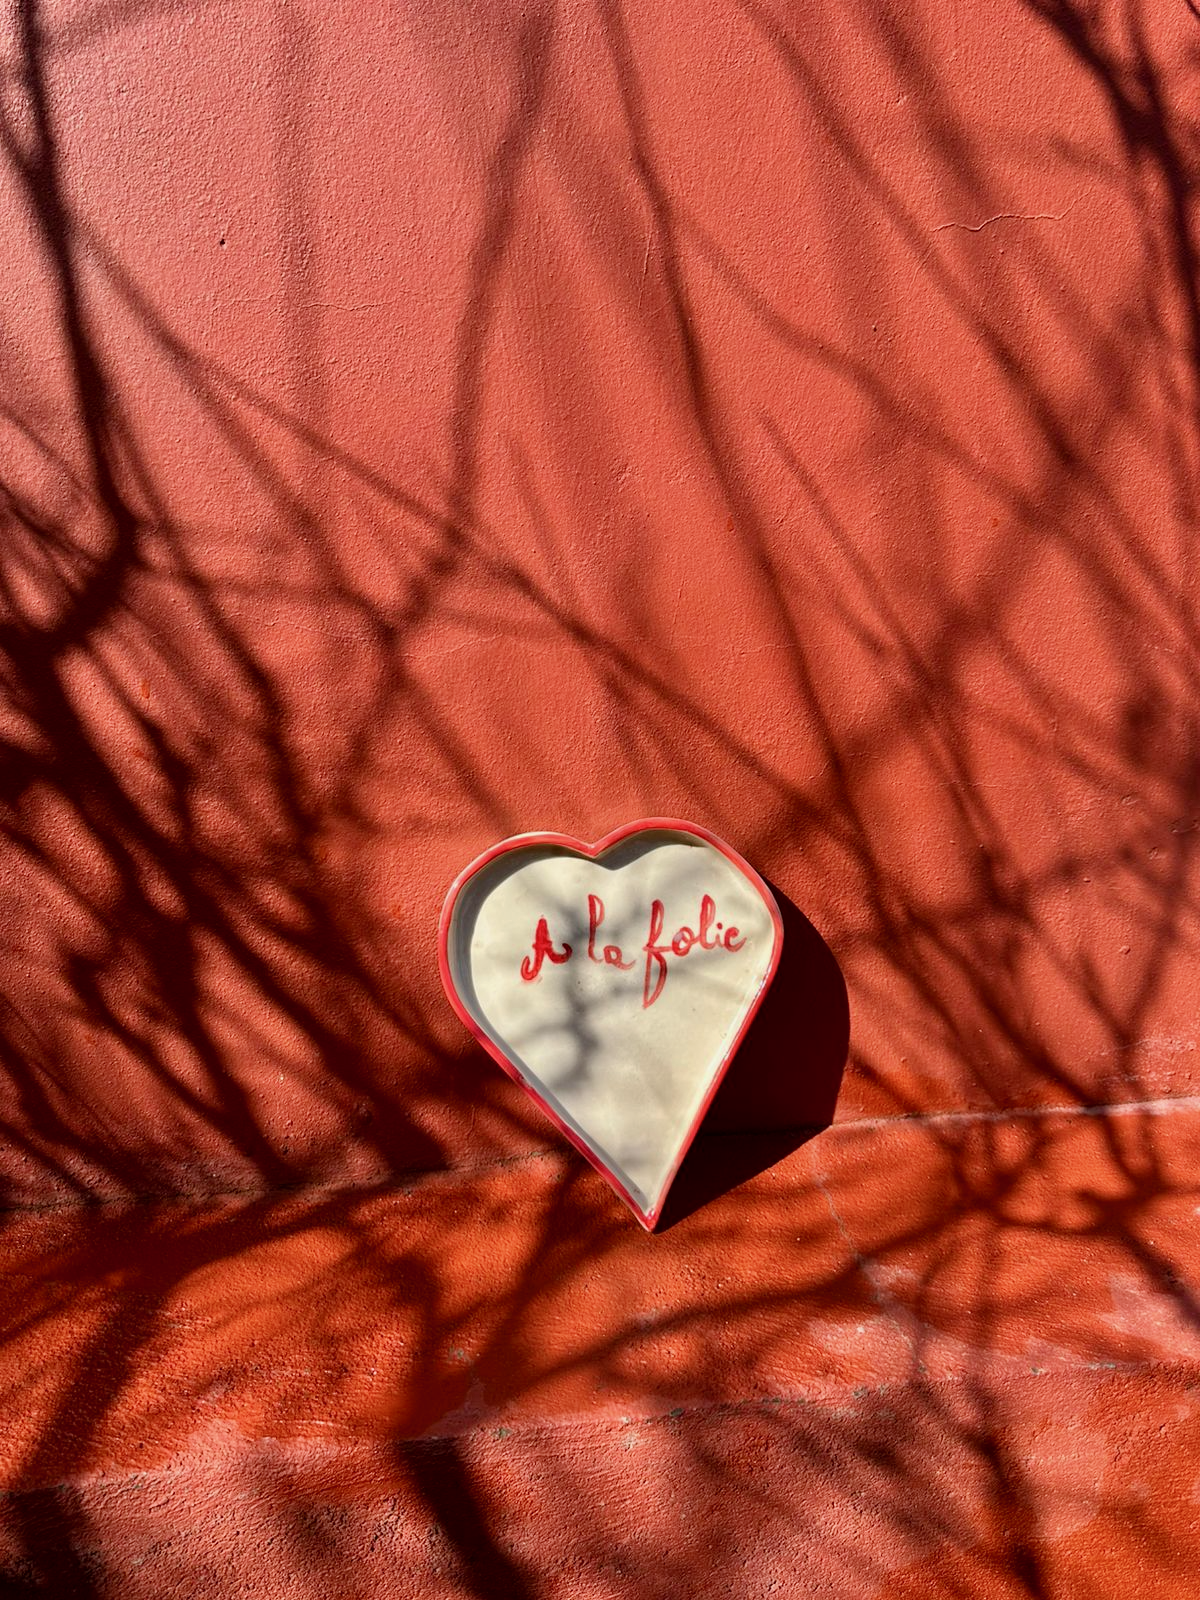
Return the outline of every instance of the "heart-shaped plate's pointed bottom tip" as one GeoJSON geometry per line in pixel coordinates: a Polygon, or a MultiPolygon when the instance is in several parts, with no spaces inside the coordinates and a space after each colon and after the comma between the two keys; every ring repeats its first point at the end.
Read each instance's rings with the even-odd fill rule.
{"type": "Polygon", "coordinates": [[[454,882],[443,909],[439,953],[442,980],[452,1006],[472,1034],[606,1180],[648,1233],[654,1233],[682,1161],[777,969],[784,931],[779,908],[761,876],[731,847],[702,827],[673,819],[642,819],[590,845],[561,834],[523,834],[484,851],[454,882]]]}

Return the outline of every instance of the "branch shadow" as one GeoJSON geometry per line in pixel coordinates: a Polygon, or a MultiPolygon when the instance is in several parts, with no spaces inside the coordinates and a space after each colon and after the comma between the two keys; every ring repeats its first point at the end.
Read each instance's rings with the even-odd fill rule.
{"type": "MultiPolygon", "coordinates": [[[[698,158],[648,17],[605,0],[582,31],[547,7],[463,17],[461,35],[419,6],[412,27],[472,162],[451,326],[429,362],[449,372],[436,460],[334,424],[317,252],[291,238],[280,273],[280,348],[265,317],[245,359],[200,335],[89,205],[80,98],[104,78],[88,52],[174,8],[122,3],[64,24],[37,0],[19,0],[0,71],[0,165],[37,314],[0,393],[4,802],[3,1201],[50,1240],[14,1278],[1,1350],[18,1462],[0,1564],[11,1592],[130,1598],[136,1578],[96,1553],[105,1527],[81,1488],[119,1421],[163,1446],[191,1439],[204,1398],[240,1380],[217,1335],[169,1342],[214,1273],[247,1285],[205,1328],[314,1351],[324,1383],[283,1390],[281,1432],[318,1392],[341,1402],[380,1360],[394,1446],[390,1534],[437,1526],[417,1578],[464,1595],[564,1596],[582,1572],[632,1600],[741,1581],[748,1536],[803,1552],[831,1593],[1062,1594],[1054,1527],[1096,1516],[1065,1465],[1049,1488],[1018,1399],[1046,1360],[1066,1386],[1185,1364],[1200,1322],[1191,1266],[1162,1228],[1163,1209],[1200,1203],[1166,1105],[1196,1087],[1185,1035],[1198,936],[1200,638],[1194,605],[1200,323],[1196,298],[1194,49],[1138,0],[1032,0],[1014,9],[1058,52],[1055,82],[1103,107],[1091,125],[982,130],[951,46],[919,16],[850,5],[833,26],[752,0],[716,8],[711,67],[779,107],[753,153],[766,177],[793,170],[822,267],[740,235],[746,168],[707,178],[737,138],[698,158]],[[554,1167],[528,1108],[442,1015],[426,936],[465,839],[561,819],[523,814],[535,791],[589,838],[616,822],[587,808],[695,816],[795,887],[829,943],[781,890],[785,961],[677,1180],[660,1237],[642,1239],[579,1162],[554,1167]],[[649,1490],[705,1536],[696,1548],[602,1517],[594,1480],[552,1429],[529,1432],[524,1464],[563,1517],[564,1566],[505,1521],[513,1479],[478,1419],[575,1382],[629,1396],[649,1490]],[[1074,213],[1024,204],[1006,167],[1034,157],[1128,224],[1121,271],[1098,290],[1084,243],[1055,243],[1074,213]],[[869,1382],[745,1399],[763,1372],[826,1372],[804,1354],[817,1326],[832,1370],[861,1333],[879,1344],[869,1382]],[[853,85],[872,60],[936,201],[887,152],[853,85]],[[622,337],[653,401],[654,475],[600,350],[622,337]],[[494,1262],[494,1292],[464,1296],[449,1231],[421,1221],[460,1180],[456,1228],[494,1262]],[[724,700],[709,668],[742,628],[738,668],[774,661],[767,710],[724,700]],[[695,572],[721,572],[695,660],[676,617],[695,572]],[[166,1347],[189,1356],[178,1393],[141,1384],[166,1347]],[[389,1335],[385,1356],[348,1320],[359,1292],[389,1335]],[[403,1229],[373,1223],[369,1202],[409,1190],[403,1229]],[[1114,1285],[1111,1308],[1060,1293],[1071,1277],[1114,1285]],[[480,758],[497,741],[526,786],[510,790],[480,758]],[[643,1304],[667,1262],[680,1288],[667,1309],[643,1304]],[[229,515],[189,492],[196,474],[220,481],[229,515]],[[687,526],[683,564],[646,527],[687,526]],[[788,1159],[787,1183],[731,1192],[788,1159]],[[295,1270],[277,1283],[255,1265],[275,1250],[295,1270]],[[905,325],[911,299],[946,343],[905,325]],[[720,1276],[731,1256],[756,1264],[741,1283],[720,1276]]],[[[311,86],[323,31],[290,15],[262,51],[276,200],[315,229],[321,194],[311,86]]],[[[286,1571],[357,1572],[358,1548],[320,1494],[268,1482],[247,1481],[286,1571]]],[[[1187,1542],[1156,1499],[1124,1500],[1106,1487],[1110,1536],[1148,1585],[1190,1582],[1187,1542]]],[[[1107,1591],[1079,1575],[1072,1600],[1107,1591]]]]}

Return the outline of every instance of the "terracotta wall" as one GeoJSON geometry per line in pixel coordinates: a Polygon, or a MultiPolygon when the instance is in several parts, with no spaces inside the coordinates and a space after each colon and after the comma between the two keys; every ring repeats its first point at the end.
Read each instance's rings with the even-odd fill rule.
{"type": "MultiPolygon", "coordinates": [[[[4,648],[1,1172],[9,1205],[371,1184],[397,1174],[472,1171],[555,1142],[451,1016],[437,983],[435,921],[450,878],[493,839],[534,827],[594,838],[639,815],[681,815],[726,836],[789,900],[795,957],[722,1114],[725,1128],[765,1129],[856,1120],[974,1112],[984,1133],[1023,1108],[1183,1105],[1196,1092],[1198,364],[1196,14],[1185,0],[1002,0],[999,5],[541,0],[522,4],[14,1],[0,32],[0,440],[4,648]],[[851,1056],[837,1093],[847,994],[851,1056]]],[[[1004,1156],[981,1135],[979,1161],[928,1211],[889,1163],[861,1194],[935,1245],[948,1208],[989,1227],[994,1197],[1039,1168],[1039,1147],[1004,1156]]],[[[1163,1191],[1153,1119],[1100,1154],[1112,1204],[1163,1191]]],[[[734,1195],[720,1258],[750,1249],[734,1195]]],[[[1121,1260],[1139,1272],[1150,1227],[1134,1217],[1121,1260]]]]}
{"type": "Polygon", "coordinates": [[[6,1187],[14,1200],[359,1179],[540,1144],[543,1132],[466,1043],[437,990],[433,928],[448,879],[494,837],[537,826],[593,837],[638,814],[682,814],[726,834],[818,927],[846,973],[855,1027],[840,1116],[1186,1094],[1194,1063],[1196,337],[1188,67],[1199,36],[1187,5],[715,8],[175,5],[83,9],[24,1],[4,25],[4,553],[10,695],[5,713],[6,1187]]]}

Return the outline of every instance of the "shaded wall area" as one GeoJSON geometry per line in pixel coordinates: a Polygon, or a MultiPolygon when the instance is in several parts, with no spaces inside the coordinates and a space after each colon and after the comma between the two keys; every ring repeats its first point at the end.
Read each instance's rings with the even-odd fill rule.
{"type": "MultiPolygon", "coordinates": [[[[338,1229],[372,1281],[402,1280],[441,1338],[440,1249],[389,1254],[345,1200],[336,1221],[270,1197],[434,1182],[465,1185],[446,1217],[488,1234],[470,1186],[495,1163],[549,1160],[546,1129],[458,1029],[439,993],[433,930],[448,881],[494,838],[535,827],[595,838],[634,816],[679,814],[722,833],[806,915],[841,965],[854,1026],[837,1119],[868,1136],[915,1118],[925,1155],[873,1180],[854,1177],[863,1210],[823,1201],[821,1233],[771,1234],[797,1271],[778,1298],[760,1282],[760,1203],[694,1212],[667,1241],[721,1226],[720,1258],[745,1265],[740,1312],[785,1338],[813,1294],[898,1294],[873,1265],[903,1239],[906,1306],[950,1283],[965,1346],[995,1355],[995,1263],[1062,1239],[1107,1261],[1085,1336],[1059,1341],[1070,1361],[1158,1363],[1196,1314],[1179,1255],[1155,1230],[1192,1181],[1164,1130],[1196,1093],[1197,796],[1195,70],[1200,24],[1187,4],[1010,2],[998,8],[724,5],[709,10],[559,1],[522,7],[13,3],[0,33],[0,454],[3,864],[0,1174],[8,1207],[161,1199],[199,1218],[142,1255],[80,1251],[22,1271],[43,1287],[13,1315],[51,1341],[58,1284],[97,1296],[86,1343],[69,1338],[13,1477],[37,1494],[86,1466],[112,1412],[149,1439],[184,1437],[201,1384],[169,1426],[122,1408],[197,1275],[219,1266],[255,1288],[242,1207],[253,1239],[314,1239],[338,1229]],[[1174,1333],[1113,1353],[1111,1280],[1150,1296],[1174,1333]],[[1090,1155],[1064,1165],[1040,1118],[1058,1109],[1084,1118],[1090,1155]]],[[[746,1139],[826,1121],[828,1074],[808,1098],[775,1093],[825,1070],[839,992],[831,971],[746,1045],[746,1083],[723,1123],[746,1139]]],[[[511,1367],[543,1258],[584,1274],[623,1238],[605,1199],[570,1168],[588,1201],[522,1211],[529,1268],[496,1294],[514,1310],[486,1336],[496,1362],[511,1367]]],[[[54,1498],[23,1537],[26,1581],[89,1584],[84,1535],[54,1498]],[[77,1566],[46,1578],[49,1545],[77,1566]]],[[[468,1552],[502,1513],[459,1462],[451,1488],[476,1519],[447,1592],[498,1592],[468,1552]]],[[[1018,1504],[1019,1424],[1006,1466],[983,1417],[957,1416],[964,1448],[1018,1504]]],[[[676,1308],[715,1353],[733,1311],[718,1295],[676,1308]]],[[[638,1329],[616,1312],[572,1358],[590,1373],[638,1329]]],[[[640,1416],[677,1400],[665,1350],[645,1370],[640,1416]]],[[[776,1169],[807,1207],[823,1135],[776,1169]]],[[[753,1379],[711,1390],[712,1357],[687,1386],[687,1405],[745,1400],[753,1379]]],[[[1052,1591],[999,1537],[997,1564],[1016,1594],[1052,1591]]],[[[698,1453],[681,1457],[698,1484],[748,1470],[698,1453]]],[[[312,1392],[283,1388],[270,1425],[312,1409],[312,1392]]],[[[904,1334],[901,1367],[922,1391],[921,1343],[904,1334]]],[[[891,1486],[914,1466],[871,1458],[891,1486]]]]}

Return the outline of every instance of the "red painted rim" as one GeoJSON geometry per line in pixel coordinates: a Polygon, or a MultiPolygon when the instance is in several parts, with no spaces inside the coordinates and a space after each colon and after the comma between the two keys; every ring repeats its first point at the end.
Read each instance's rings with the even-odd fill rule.
{"type": "Polygon", "coordinates": [[[612,1187],[647,1231],[652,1231],[660,1218],[675,1177],[742,1042],[776,974],[782,950],[783,922],[776,900],[760,874],[724,840],[702,826],[673,818],[648,818],[623,825],[591,845],[561,833],[537,832],[513,836],[490,847],[472,862],[452,883],[442,908],[439,927],[439,968],[443,987],[456,1014],[476,1040],[508,1076],[524,1090],[566,1139],[612,1187]],[[673,832],[693,836],[713,846],[731,862],[759,892],[771,916],[774,934],[771,956],[764,978],[749,1004],[741,1024],[719,1066],[672,1165],[656,1205],[645,1212],[615,1174],[573,1129],[569,1127],[489,1036],[459,996],[449,964],[449,941],[455,905],[464,887],[478,873],[501,856],[515,851],[543,847],[560,848],[594,861],[631,836],[646,832],[673,832]]]}

